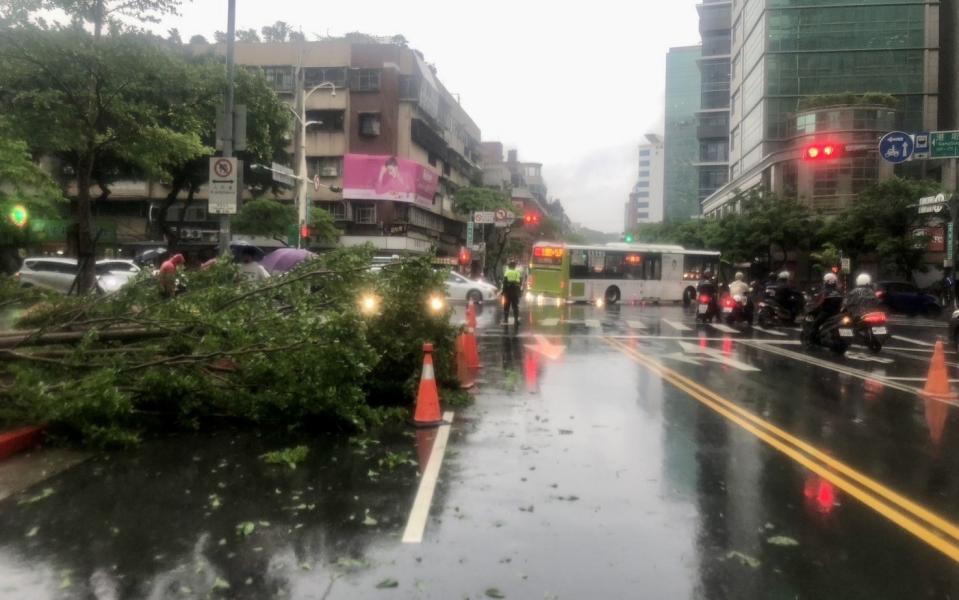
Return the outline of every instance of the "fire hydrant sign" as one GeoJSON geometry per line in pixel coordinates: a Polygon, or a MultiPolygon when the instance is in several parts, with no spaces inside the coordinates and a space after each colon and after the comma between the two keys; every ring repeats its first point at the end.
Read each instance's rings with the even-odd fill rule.
{"type": "Polygon", "coordinates": [[[210,162],[209,195],[208,212],[212,214],[237,214],[237,158],[211,157],[210,162]]]}

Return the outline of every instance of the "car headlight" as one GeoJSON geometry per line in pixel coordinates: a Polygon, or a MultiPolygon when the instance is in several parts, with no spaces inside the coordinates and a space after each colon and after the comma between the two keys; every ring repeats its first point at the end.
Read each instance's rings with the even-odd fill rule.
{"type": "Polygon", "coordinates": [[[957,310],[953,312],[952,317],[954,319],[959,319],[959,310],[957,310]]]}

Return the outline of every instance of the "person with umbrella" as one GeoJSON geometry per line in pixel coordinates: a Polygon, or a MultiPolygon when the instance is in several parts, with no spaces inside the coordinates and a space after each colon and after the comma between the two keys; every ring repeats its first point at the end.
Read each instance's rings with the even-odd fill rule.
{"type": "Polygon", "coordinates": [[[244,282],[258,282],[270,277],[268,271],[259,263],[255,261],[256,253],[256,248],[249,246],[243,246],[240,251],[240,261],[239,270],[241,278],[244,282]]]}

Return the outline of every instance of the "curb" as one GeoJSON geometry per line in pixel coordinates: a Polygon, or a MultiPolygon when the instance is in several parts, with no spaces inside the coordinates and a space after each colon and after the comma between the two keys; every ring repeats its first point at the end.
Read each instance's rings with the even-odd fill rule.
{"type": "Polygon", "coordinates": [[[43,439],[43,428],[38,426],[30,426],[4,432],[0,432],[0,460],[4,459],[15,454],[32,448],[40,444],[43,439]]]}

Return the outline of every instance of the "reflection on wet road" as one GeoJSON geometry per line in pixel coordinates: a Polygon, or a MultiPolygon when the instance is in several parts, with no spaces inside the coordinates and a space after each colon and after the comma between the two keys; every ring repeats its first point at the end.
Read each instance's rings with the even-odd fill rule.
{"type": "Polygon", "coordinates": [[[160,440],[129,456],[93,459],[0,503],[0,597],[23,598],[497,598],[946,598],[959,596],[959,442],[956,406],[920,395],[934,340],[946,331],[933,322],[896,322],[896,336],[878,356],[856,347],[845,357],[801,349],[795,329],[741,331],[699,325],[680,307],[540,307],[526,311],[519,328],[499,326],[497,311],[481,311],[479,337],[482,362],[474,405],[457,411],[422,543],[403,545],[401,538],[434,437],[394,430],[352,440],[310,439],[310,460],[295,470],[265,465],[257,457],[279,442],[243,434],[160,440]]]}

